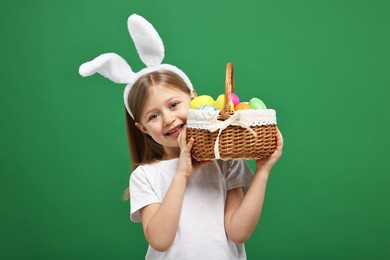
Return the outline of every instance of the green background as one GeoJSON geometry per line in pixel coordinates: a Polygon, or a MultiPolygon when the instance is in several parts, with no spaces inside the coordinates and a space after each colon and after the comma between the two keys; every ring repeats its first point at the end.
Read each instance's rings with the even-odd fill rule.
{"type": "Polygon", "coordinates": [[[261,221],[246,246],[248,259],[390,259],[390,205],[389,148],[390,24],[390,1],[335,0],[323,1],[306,0],[178,1],[115,0],[19,1],[3,0],[0,9],[0,66],[1,76],[0,108],[1,114],[0,165],[0,259],[143,259],[147,247],[140,224],[129,222],[129,204],[121,200],[122,192],[127,186],[130,170],[129,154],[127,149],[122,98],[123,87],[100,76],[83,78],[78,75],[78,66],[104,52],[116,52],[127,60],[135,71],[143,68],[127,31],[127,17],[134,12],[142,15],[156,27],[166,46],[166,63],[177,65],[190,77],[199,94],[208,94],[214,97],[223,92],[226,62],[231,61],[235,67],[236,93],[245,101],[256,95],[277,112],[278,123],[285,139],[284,155],[271,174],[261,221]]]}

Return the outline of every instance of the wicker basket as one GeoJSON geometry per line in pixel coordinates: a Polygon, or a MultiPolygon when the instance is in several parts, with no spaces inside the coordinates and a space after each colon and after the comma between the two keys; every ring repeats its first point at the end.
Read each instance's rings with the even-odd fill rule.
{"type": "Polygon", "coordinates": [[[224,109],[218,111],[196,110],[189,109],[187,121],[187,139],[194,138],[195,142],[192,148],[192,156],[198,160],[211,160],[220,159],[224,160],[235,159],[252,159],[256,160],[270,156],[276,149],[276,112],[272,109],[231,111],[230,105],[230,94],[234,92],[234,86],[233,67],[232,63],[228,63],[226,69],[225,99],[226,103],[224,109]]]}

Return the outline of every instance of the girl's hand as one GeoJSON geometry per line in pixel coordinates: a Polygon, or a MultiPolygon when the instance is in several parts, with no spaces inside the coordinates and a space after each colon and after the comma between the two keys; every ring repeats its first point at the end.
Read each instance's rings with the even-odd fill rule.
{"type": "Polygon", "coordinates": [[[194,159],[191,155],[191,150],[194,142],[195,142],[194,138],[191,138],[187,144],[186,137],[187,128],[188,127],[184,126],[178,138],[178,142],[180,150],[180,156],[178,169],[178,173],[184,174],[186,178],[190,177],[196,170],[202,167],[211,162],[212,161],[203,161],[199,162],[194,159]]]}
{"type": "Polygon", "coordinates": [[[277,145],[276,149],[272,155],[270,157],[261,159],[256,161],[256,169],[259,170],[264,170],[268,172],[269,173],[277,161],[278,161],[282,154],[283,144],[284,143],[282,135],[278,128],[277,129],[276,137],[277,139],[277,145]]]}

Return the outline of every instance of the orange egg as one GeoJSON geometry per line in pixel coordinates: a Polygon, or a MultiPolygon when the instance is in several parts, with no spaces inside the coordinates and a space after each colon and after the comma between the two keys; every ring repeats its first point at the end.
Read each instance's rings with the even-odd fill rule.
{"type": "Polygon", "coordinates": [[[235,110],[243,110],[252,109],[250,105],[247,103],[239,103],[239,104],[235,106],[235,110]]]}

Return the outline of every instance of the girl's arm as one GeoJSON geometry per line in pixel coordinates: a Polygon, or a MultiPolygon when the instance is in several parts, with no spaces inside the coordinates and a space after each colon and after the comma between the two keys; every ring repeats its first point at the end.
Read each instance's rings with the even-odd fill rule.
{"type": "Polygon", "coordinates": [[[233,189],[228,191],[225,208],[225,228],[228,238],[235,243],[243,243],[249,238],[256,226],[260,218],[263,205],[268,178],[272,168],[282,154],[283,142],[282,136],[279,130],[277,130],[277,147],[275,152],[268,158],[256,161],[256,170],[253,179],[245,196],[242,188],[233,189]]]}
{"type": "Polygon", "coordinates": [[[182,206],[184,194],[188,178],[181,173],[177,172],[173,179],[167,192],[162,202],[163,203],[157,203],[151,204],[143,208],[140,212],[142,220],[143,231],[146,238],[151,247],[158,251],[167,251],[174,240],[178,225],[182,206]]]}
{"type": "Polygon", "coordinates": [[[180,156],[178,168],[174,177],[162,202],[151,204],[143,208],[140,212],[142,221],[143,231],[147,240],[151,247],[158,251],[164,251],[168,250],[174,240],[178,226],[187,182],[189,177],[200,167],[204,166],[207,162],[198,163],[194,164],[190,152],[194,141],[192,138],[187,144],[186,139],[186,128],[184,127],[179,137],[178,138],[180,150],[180,156]]]}

